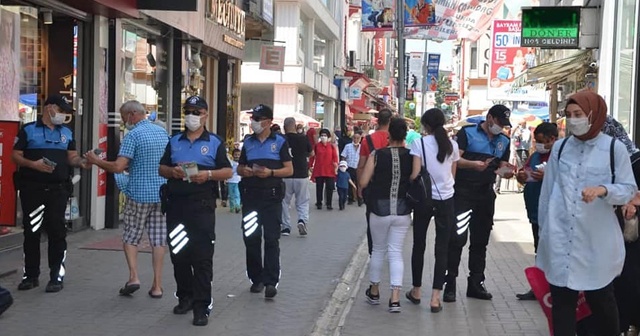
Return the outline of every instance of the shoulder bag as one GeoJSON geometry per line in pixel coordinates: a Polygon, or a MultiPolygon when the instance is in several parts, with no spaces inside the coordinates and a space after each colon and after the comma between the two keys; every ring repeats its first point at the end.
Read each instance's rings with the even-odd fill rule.
{"type": "Polygon", "coordinates": [[[426,154],[423,137],[420,139],[422,150],[422,154],[423,164],[420,172],[416,179],[410,182],[406,197],[409,202],[411,203],[414,208],[419,207],[430,207],[432,204],[432,188],[430,175],[427,169],[426,154]]]}

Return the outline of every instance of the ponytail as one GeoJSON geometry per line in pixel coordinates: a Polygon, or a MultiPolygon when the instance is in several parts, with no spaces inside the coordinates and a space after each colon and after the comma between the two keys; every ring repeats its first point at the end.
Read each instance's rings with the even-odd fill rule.
{"type": "Polygon", "coordinates": [[[443,163],[448,155],[452,155],[453,151],[453,147],[449,138],[447,132],[444,128],[445,116],[441,109],[433,108],[426,111],[421,118],[421,123],[435,138],[438,148],[437,160],[441,163],[443,163]]]}

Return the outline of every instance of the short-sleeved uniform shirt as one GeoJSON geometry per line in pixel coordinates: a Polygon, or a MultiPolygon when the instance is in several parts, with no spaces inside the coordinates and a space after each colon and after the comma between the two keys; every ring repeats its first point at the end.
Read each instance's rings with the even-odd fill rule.
{"type": "Polygon", "coordinates": [[[165,129],[145,119],[137,123],[134,128],[127,133],[122,141],[118,156],[129,159],[129,171],[128,182],[123,192],[129,198],[138,203],[160,203],[159,192],[160,188],[167,180],[158,175],[159,163],[169,139],[168,135],[165,129]]]}
{"type": "Polygon", "coordinates": [[[292,157],[292,163],[294,172],[291,178],[308,178],[308,158],[312,150],[311,144],[306,136],[302,134],[292,133],[287,133],[285,136],[288,142],[290,149],[290,153],[292,157]]]}
{"type": "Polygon", "coordinates": [[[72,172],[72,168],[69,164],[68,159],[68,151],[76,150],[76,143],[71,129],[63,125],[58,125],[50,128],[39,120],[38,121],[25,124],[19,132],[15,141],[13,149],[22,151],[25,158],[29,160],[36,161],[45,158],[56,163],[55,170],[51,173],[45,173],[26,167],[20,167],[20,179],[24,182],[32,182],[50,184],[60,183],[68,181],[72,172]]]}
{"type": "MultiPolygon", "coordinates": [[[[185,163],[196,163],[199,170],[218,170],[224,168],[231,168],[231,164],[228,158],[224,144],[221,138],[215,134],[204,130],[200,137],[191,142],[188,138],[185,132],[178,133],[172,137],[167,145],[163,155],[160,164],[173,167],[185,163]]],[[[201,184],[193,183],[180,179],[169,179],[167,183],[170,195],[180,197],[187,197],[195,199],[208,199],[215,198],[217,194],[217,185],[216,181],[208,181],[201,184]]]]}
{"type": "Polygon", "coordinates": [[[464,151],[462,158],[473,161],[484,161],[490,158],[494,159],[483,172],[472,169],[457,168],[455,185],[456,189],[462,188],[466,189],[478,187],[485,187],[490,185],[495,182],[496,176],[495,172],[502,161],[508,162],[510,155],[510,139],[503,133],[496,135],[490,140],[487,134],[482,128],[481,124],[464,126],[456,135],[456,139],[459,149],[464,151]]]}
{"type": "MultiPolygon", "coordinates": [[[[247,138],[244,143],[239,161],[239,164],[251,167],[255,164],[266,167],[270,169],[279,169],[284,167],[283,162],[293,161],[289,151],[289,146],[284,136],[272,133],[262,143],[255,134],[247,138]]],[[[254,176],[249,177],[243,177],[242,182],[243,186],[247,188],[271,188],[280,187],[282,179],[278,177],[259,178],[254,176]]]]}

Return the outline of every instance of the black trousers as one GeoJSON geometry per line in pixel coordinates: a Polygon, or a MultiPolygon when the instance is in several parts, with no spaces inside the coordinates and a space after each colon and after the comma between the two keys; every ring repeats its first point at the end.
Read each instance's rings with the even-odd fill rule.
{"type": "Polygon", "coordinates": [[[537,253],[538,244],[539,242],[539,227],[538,223],[534,223],[532,222],[531,224],[533,237],[534,239],[534,252],[537,253]]]}
{"type": "Polygon", "coordinates": [[[433,208],[418,208],[414,210],[413,225],[413,245],[411,258],[412,272],[412,283],[414,287],[421,287],[424,263],[424,255],[426,247],[426,237],[431,218],[435,216],[435,229],[436,233],[435,244],[435,265],[433,281],[433,289],[437,289],[441,290],[444,286],[447,269],[447,263],[449,244],[451,232],[455,222],[454,207],[454,200],[453,197],[444,201],[434,200],[433,208]]]}
{"type": "Polygon", "coordinates": [[[205,309],[212,302],[211,285],[213,272],[212,265],[216,235],[215,234],[215,198],[205,200],[183,199],[171,199],[166,214],[168,239],[171,260],[174,267],[174,275],[177,286],[177,298],[189,298],[193,300],[195,309],[205,309]]]}
{"type": "MultiPolygon", "coordinates": [[[[591,333],[598,336],[617,336],[621,333],[618,317],[618,309],[614,293],[613,285],[610,284],[601,289],[590,291],[585,291],[585,297],[591,309],[592,313],[590,320],[591,333]]],[[[572,336],[576,335],[576,312],[578,292],[565,287],[558,287],[551,284],[551,298],[553,303],[552,307],[553,329],[555,336],[572,336]]]]}
{"type": "Polygon", "coordinates": [[[219,196],[222,201],[227,201],[228,199],[228,188],[227,184],[223,181],[218,181],[219,191],[219,196]]]}
{"type": "Polygon", "coordinates": [[[330,207],[332,204],[333,191],[335,187],[335,178],[329,177],[316,177],[316,206],[321,206],[323,201],[323,192],[325,197],[325,203],[327,207],[330,207]]]}
{"type": "Polygon", "coordinates": [[[451,231],[448,257],[447,282],[453,282],[457,276],[463,248],[466,244],[468,235],[470,242],[469,251],[469,280],[478,283],[484,281],[485,277],[484,272],[486,264],[486,251],[493,225],[493,218],[495,210],[495,200],[496,196],[490,184],[473,190],[460,188],[456,189],[454,197],[455,218],[456,224],[451,231]]]}
{"type": "Polygon", "coordinates": [[[64,264],[67,246],[66,237],[67,230],[65,224],[65,210],[70,194],[65,184],[47,185],[40,184],[24,183],[20,190],[20,196],[23,215],[24,241],[23,245],[25,262],[25,271],[24,276],[28,278],[38,278],[40,274],[40,242],[41,233],[44,229],[48,237],[48,260],[50,272],[50,280],[62,281],[65,273],[64,264]]]}
{"type": "Polygon", "coordinates": [[[625,250],[626,252],[624,266],[621,275],[614,280],[615,295],[618,306],[620,321],[620,326],[622,330],[628,330],[629,325],[640,326],[640,240],[630,243],[625,243],[625,250]]]}
{"type": "MultiPolygon", "coordinates": [[[[347,168],[347,172],[348,172],[352,181],[357,185],[357,169],[355,168],[347,168]]],[[[354,186],[349,186],[348,199],[350,203],[355,201],[354,196],[355,195],[357,195],[357,191],[352,187],[354,186]]]]}
{"type": "Polygon", "coordinates": [[[252,283],[262,283],[265,285],[278,285],[280,274],[280,250],[279,246],[280,230],[280,221],[282,213],[282,199],[265,199],[250,197],[250,195],[244,195],[242,205],[242,227],[243,237],[246,249],[246,263],[248,276],[252,283]],[[264,262],[262,256],[262,240],[264,236],[264,262]]]}

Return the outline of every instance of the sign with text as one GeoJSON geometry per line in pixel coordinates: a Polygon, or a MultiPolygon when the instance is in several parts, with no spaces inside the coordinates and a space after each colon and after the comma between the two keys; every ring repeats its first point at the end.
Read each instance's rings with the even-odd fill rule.
{"type": "Polygon", "coordinates": [[[236,34],[239,39],[244,39],[245,35],[245,12],[233,3],[227,0],[208,0],[207,2],[206,17],[219,25],[228,29],[236,34]]]}
{"type": "Polygon", "coordinates": [[[522,47],[529,47],[552,48],[554,49],[565,48],[569,49],[574,48],[579,48],[580,22],[580,7],[534,7],[522,10],[522,47]]]}
{"type": "Polygon", "coordinates": [[[440,61],[440,54],[428,54],[427,65],[427,91],[434,92],[438,90],[439,65],[440,61]]]}
{"type": "Polygon", "coordinates": [[[512,85],[513,80],[527,69],[535,66],[536,58],[535,48],[525,48],[521,47],[521,22],[518,20],[495,20],[493,25],[492,34],[491,63],[488,78],[487,100],[493,100],[516,101],[545,101],[546,97],[544,88],[524,87],[513,90],[512,85]]]}
{"type": "Polygon", "coordinates": [[[378,70],[384,70],[386,67],[386,39],[382,38],[375,38],[374,41],[374,68],[378,70]]]}
{"type": "Polygon", "coordinates": [[[261,60],[259,65],[259,69],[263,70],[282,71],[284,70],[285,47],[281,46],[277,46],[263,45],[261,48],[261,60]]]}

